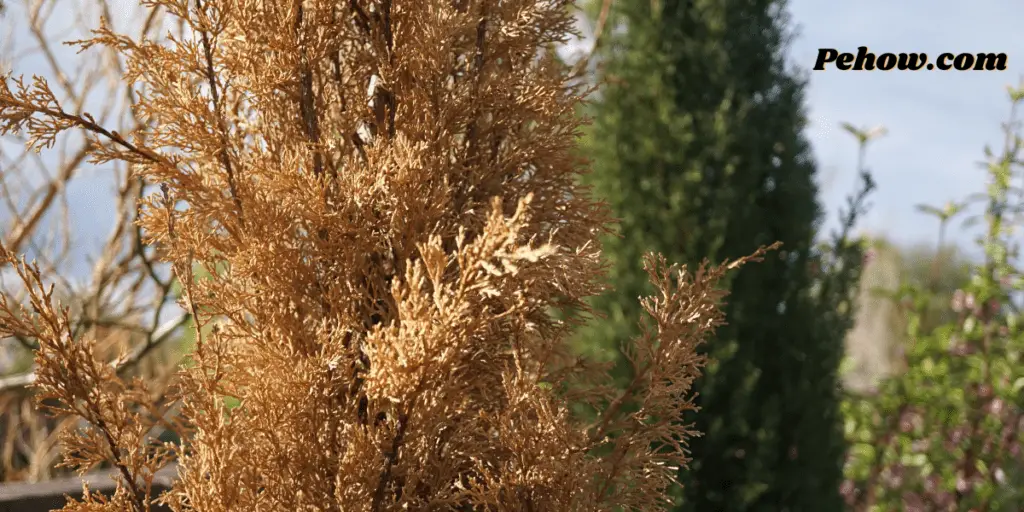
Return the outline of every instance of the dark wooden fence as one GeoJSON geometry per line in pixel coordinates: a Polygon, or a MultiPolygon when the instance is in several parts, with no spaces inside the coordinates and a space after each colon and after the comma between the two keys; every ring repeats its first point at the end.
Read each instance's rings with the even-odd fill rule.
{"type": "MultiPolygon", "coordinates": [[[[115,486],[110,474],[104,473],[87,474],[84,478],[75,477],[58,479],[37,483],[10,483],[0,484],[0,512],[45,512],[62,509],[65,504],[65,494],[81,499],[83,479],[88,483],[90,490],[108,495],[112,494],[115,486]]],[[[159,472],[153,482],[153,495],[157,496],[170,488],[172,480],[176,472],[176,466],[171,466],[159,472]]],[[[154,512],[171,512],[165,507],[153,507],[154,512]]]]}

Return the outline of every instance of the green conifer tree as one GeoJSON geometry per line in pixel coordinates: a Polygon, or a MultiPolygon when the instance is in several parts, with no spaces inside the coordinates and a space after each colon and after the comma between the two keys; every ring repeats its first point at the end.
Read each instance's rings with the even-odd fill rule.
{"type": "MultiPolygon", "coordinates": [[[[682,476],[685,486],[682,510],[713,511],[769,510],[812,511],[840,510],[843,446],[838,407],[837,373],[852,312],[849,297],[857,279],[859,246],[837,235],[830,260],[816,250],[814,240],[822,211],[816,199],[815,165],[803,134],[803,78],[786,67],[783,55],[788,36],[782,0],[665,0],[616,3],[609,31],[598,52],[604,84],[591,110],[594,121],[584,147],[594,166],[587,180],[620,218],[620,236],[605,241],[615,293],[600,297],[592,305],[608,319],[579,335],[583,347],[615,354],[613,342],[637,334],[635,297],[649,292],[638,263],[644,250],[660,250],[673,260],[695,264],[705,257],[718,260],[746,254],[760,245],[781,241],[784,246],[760,265],[737,272],[729,284],[727,324],[708,348],[713,361],[699,385],[701,412],[690,419],[705,436],[692,441],[692,469],[682,476]]],[[[631,377],[628,363],[620,356],[620,378],[625,382],[631,377]]],[[[851,224],[861,201],[855,201],[848,219],[851,224]]]]}

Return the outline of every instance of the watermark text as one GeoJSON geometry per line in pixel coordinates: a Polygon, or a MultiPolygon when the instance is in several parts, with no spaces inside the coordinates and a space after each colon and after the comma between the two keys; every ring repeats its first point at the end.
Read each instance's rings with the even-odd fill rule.
{"type": "Polygon", "coordinates": [[[819,49],[813,70],[824,71],[830,66],[843,71],[872,71],[876,70],[887,71],[891,70],[910,71],[926,70],[957,71],[1002,71],[1006,69],[1007,57],[1006,53],[941,53],[934,63],[929,61],[929,56],[924,53],[887,53],[875,54],[865,46],[861,46],[856,53],[842,52],[833,48],[823,48],[819,49]]]}

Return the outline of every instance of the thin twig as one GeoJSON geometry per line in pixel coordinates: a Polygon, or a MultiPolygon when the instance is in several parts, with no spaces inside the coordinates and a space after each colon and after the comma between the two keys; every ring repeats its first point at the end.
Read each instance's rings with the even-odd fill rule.
{"type": "MultiPolygon", "coordinates": [[[[188,321],[189,315],[183,314],[178,317],[165,323],[152,334],[150,342],[137,345],[121,360],[112,364],[116,371],[121,372],[138,363],[150,351],[170,338],[173,332],[188,321]]],[[[0,378],[0,391],[26,387],[35,383],[37,374],[33,371],[21,374],[0,378]]]]}
{"type": "Polygon", "coordinates": [[[602,41],[605,26],[608,20],[613,2],[613,0],[604,0],[603,2],[593,34],[594,40],[593,46],[589,52],[578,60],[570,74],[571,77],[578,77],[585,71],[592,57],[598,50],[602,41]]]}

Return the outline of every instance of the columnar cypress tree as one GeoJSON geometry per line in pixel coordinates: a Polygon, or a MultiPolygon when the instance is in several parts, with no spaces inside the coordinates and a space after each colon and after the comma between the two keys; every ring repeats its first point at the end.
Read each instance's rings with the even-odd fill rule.
{"type": "MultiPolygon", "coordinates": [[[[708,348],[713,361],[699,385],[701,413],[691,418],[705,437],[691,441],[693,468],[684,477],[684,510],[770,510],[821,511],[842,509],[839,494],[843,448],[837,403],[837,371],[851,310],[834,298],[845,296],[857,268],[847,264],[841,280],[816,278],[820,260],[814,249],[815,228],[822,214],[816,200],[815,167],[803,132],[803,80],[785,65],[783,53],[788,35],[782,0],[663,0],[619,3],[610,23],[616,28],[600,50],[605,82],[592,113],[595,121],[586,146],[595,165],[586,180],[608,201],[621,221],[621,236],[604,242],[616,291],[595,301],[594,307],[608,316],[604,323],[580,333],[580,341],[590,348],[614,351],[613,340],[626,339],[635,332],[636,297],[650,291],[636,262],[643,251],[656,248],[676,261],[695,263],[706,257],[719,260],[747,253],[760,245],[781,241],[784,247],[761,264],[733,275],[726,312],[728,324],[708,348]]],[[[623,359],[619,376],[628,378],[630,370],[623,359]]]]}

